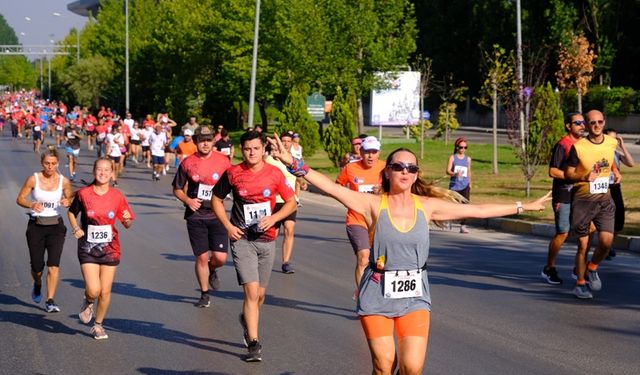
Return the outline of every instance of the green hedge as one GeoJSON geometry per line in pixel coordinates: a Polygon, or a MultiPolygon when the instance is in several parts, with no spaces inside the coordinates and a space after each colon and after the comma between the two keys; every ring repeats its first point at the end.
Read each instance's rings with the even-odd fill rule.
{"type": "MultiPolygon", "coordinates": [[[[617,87],[609,88],[605,86],[597,85],[593,85],[582,99],[583,112],[592,109],[596,109],[603,110],[605,114],[612,116],[619,116],[623,117],[633,113],[637,113],[640,108],[640,95],[630,87],[617,87]]],[[[575,88],[561,92],[561,105],[564,113],[575,111],[577,110],[577,97],[575,88]]]]}

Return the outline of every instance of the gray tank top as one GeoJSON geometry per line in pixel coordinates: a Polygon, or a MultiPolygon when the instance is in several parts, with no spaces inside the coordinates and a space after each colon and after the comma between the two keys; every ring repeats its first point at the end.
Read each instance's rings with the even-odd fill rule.
{"type": "Polygon", "coordinates": [[[357,311],[358,315],[382,315],[388,317],[395,317],[402,316],[417,310],[431,310],[431,303],[427,273],[425,268],[429,252],[429,229],[428,222],[423,206],[414,194],[415,221],[412,227],[406,232],[396,228],[390,215],[388,207],[388,195],[384,194],[380,205],[378,219],[373,229],[373,236],[370,254],[370,265],[365,270],[360,285],[357,311]],[[384,285],[385,277],[384,272],[375,276],[376,272],[372,268],[380,255],[385,255],[385,262],[384,271],[403,271],[420,269],[422,284],[422,296],[393,299],[384,297],[384,285]]]}

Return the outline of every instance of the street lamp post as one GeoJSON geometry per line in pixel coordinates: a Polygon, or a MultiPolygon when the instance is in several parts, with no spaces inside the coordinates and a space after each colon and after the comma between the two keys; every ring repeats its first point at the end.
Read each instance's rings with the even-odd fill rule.
{"type": "Polygon", "coordinates": [[[516,0],[517,24],[517,80],[519,104],[519,123],[521,142],[521,147],[523,154],[526,150],[524,126],[525,122],[525,117],[523,105],[524,101],[523,68],[522,45],[521,20],[521,0],[516,0]]]}
{"type": "Polygon", "coordinates": [[[125,113],[129,112],[130,108],[130,99],[129,95],[130,91],[129,80],[129,1],[125,0],[125,91],[126,89],[125,98],[125,113]]]}
{"type": "Polygon", "coordinates": [[[259,29],[260,7],[260,0],[256,0],[255,20],[254,33],[252,64],[250,87],[249,107],[248,122],[249,127],[252,127],[253,123],[254,108],[255,98],[255,87],[256,81],[257,61],[258,47],[259,29]]]}

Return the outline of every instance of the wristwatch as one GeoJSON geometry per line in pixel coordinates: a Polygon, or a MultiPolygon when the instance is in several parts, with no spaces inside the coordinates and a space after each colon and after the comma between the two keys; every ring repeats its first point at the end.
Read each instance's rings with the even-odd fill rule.
{"type": "Polygon", "coordinates": [[[518,215],[523,213],[524,212],[524,208],[522,204],[522,202],[518,201],[516,203],[517,213],[518,215]]]}

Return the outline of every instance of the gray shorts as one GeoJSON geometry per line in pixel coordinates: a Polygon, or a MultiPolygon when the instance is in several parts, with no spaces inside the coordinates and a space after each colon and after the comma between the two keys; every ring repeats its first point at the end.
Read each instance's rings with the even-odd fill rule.
{"type": "Polygon", "coordinates": [[[562,233],[569,233],[571,225],[570,219],[571,209],[571,203],[555,203],[553,206],[556,232],[557,234],[562,233]]]}
{"type": "Polygon", "coordinates": [[[346,231],[354,253],[356,255],[358,251],[366,249],[369,250],[371,247],[370,242],[369,233],[367,228],[360,225],[346,225],[346,231]]]}
{"type": "Polygon", "coordinates": [[[259,282],[260,286],[266,288],[269,282],[276,254],[276,241],[264,242],[249,241],[243,238],[237,241],[231,243],[231,251],[239,285],[242,285],[251,282],[259,282]]]}

